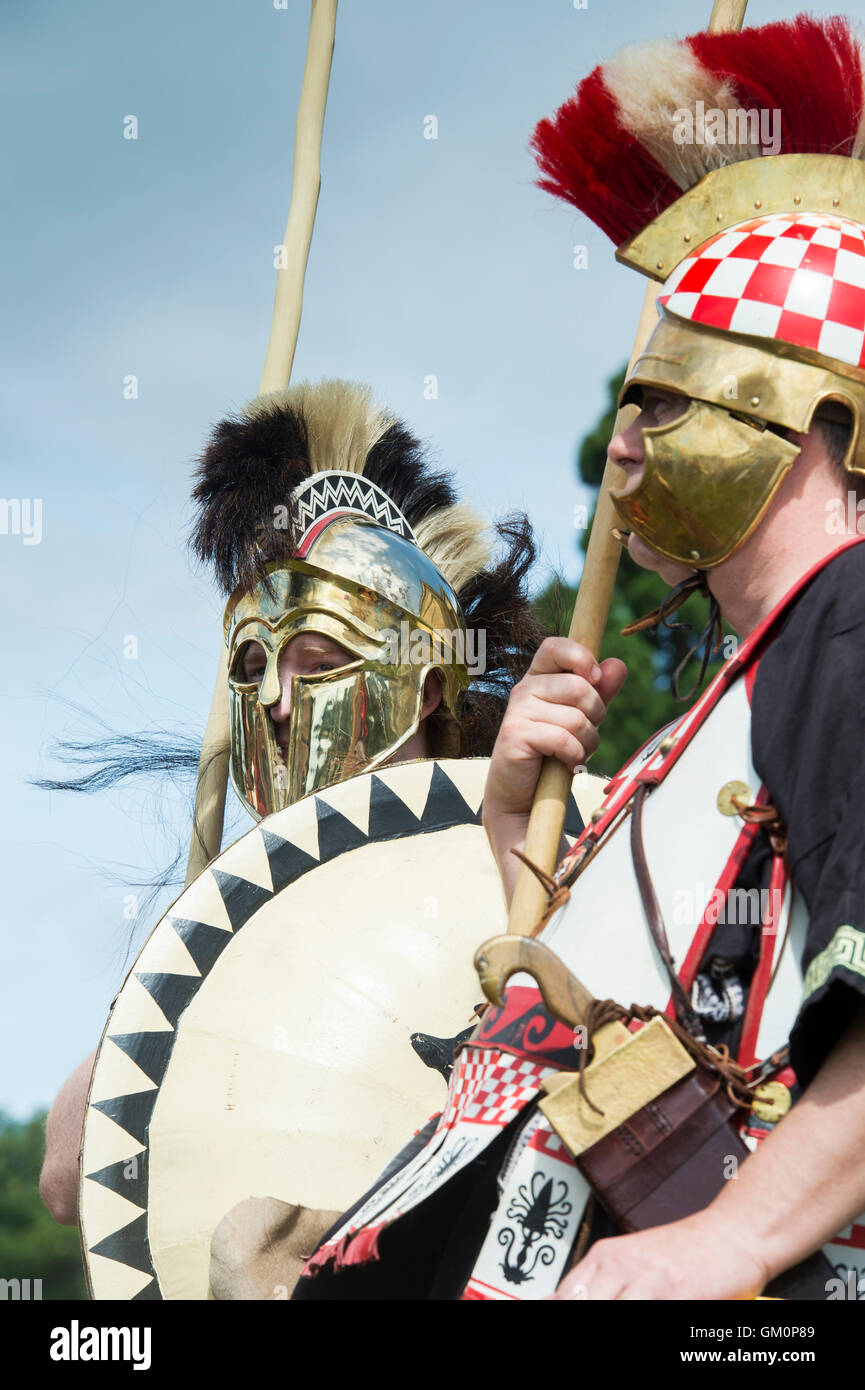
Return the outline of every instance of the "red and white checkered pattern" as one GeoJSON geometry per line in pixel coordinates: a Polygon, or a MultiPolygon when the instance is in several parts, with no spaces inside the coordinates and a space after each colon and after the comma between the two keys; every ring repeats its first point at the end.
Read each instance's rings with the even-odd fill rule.
{"type": "Polygon", "coordinates": [[[732,332],[808,348],[849,365],[865,368],[865,228],[856,222],[819,212],[758,217],[715,236],[679,264],[665,283],[657,301],[671,313],[689,321],[732,332]]]}
{"type": "Polygon", "coordinates": [[[502,1127],[508,1124],[539,1091],[542,1078],[550,1071],[549,1066],[521,1059],[506,1053],[468,1046],[461,1053],[455,1066],[441,1127],[449,1129],[461,1121],[502,1127]]]}
{"type": "Polygon", "coordinates": [[[548,1124],[538,1126],[533,1132],[530,1142],[530,1146],[548,1157],[569,1162],[570,1155],[563,1141],[553,1129],[548,1124]]]}

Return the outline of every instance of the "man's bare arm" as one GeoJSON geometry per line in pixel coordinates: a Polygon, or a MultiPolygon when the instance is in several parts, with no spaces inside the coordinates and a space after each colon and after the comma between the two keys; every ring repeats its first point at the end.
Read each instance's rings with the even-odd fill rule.
{"type": "Polygon", "coordinates": [[[754,1239],[763,1252],[772,1278],[838,1233],[865,1209],[865,1169],[861,1160],[865,1145],[865,1005],[861,1005],[856,1015],[797,1104],[740,1169],[738,1181],[727,1183],[713,1205],[721,1218],[747,1223],[754,1239]]]}
{"type": "Polygon", "coordinates": [[[76,1225],[79,1176],[79,1154],[88,1092],[96,1054],[95,1049],[67,1079],[49,1111],[46,1124],[46,1151],[40,1178],[40,1194],[50,1213],[57,1222],[64,1225],[76,1225]]]}

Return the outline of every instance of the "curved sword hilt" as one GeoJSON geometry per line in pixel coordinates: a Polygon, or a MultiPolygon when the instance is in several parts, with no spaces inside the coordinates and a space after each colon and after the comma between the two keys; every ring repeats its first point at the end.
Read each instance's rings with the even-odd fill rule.
{"type": "Polygon", "coordinates": [[[492,938],[479,947],[473,960],[486,998],[501,1008],[504,1004],[503,991],[509,978],[520,970],[528,973],[536,982],[548,1011],[561,1022],[572,1028],[583,1026],[594,998],[557,955],[539,941],[523,936],[506,934],[492,938]]]}

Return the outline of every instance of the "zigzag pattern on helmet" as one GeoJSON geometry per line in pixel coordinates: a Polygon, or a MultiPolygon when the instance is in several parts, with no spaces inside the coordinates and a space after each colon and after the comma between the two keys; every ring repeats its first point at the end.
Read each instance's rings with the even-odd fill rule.
{"type": "Polygon", "coordinates": [[[331,472],[315,474],[295,490],[294,503],[297,521],[299,549],[303,549],[309,531],[331,513],[349,510],[360,514],[410,541],[415,540],[411,527],[393,502],[371,481],[356,475],[331,472]]]}

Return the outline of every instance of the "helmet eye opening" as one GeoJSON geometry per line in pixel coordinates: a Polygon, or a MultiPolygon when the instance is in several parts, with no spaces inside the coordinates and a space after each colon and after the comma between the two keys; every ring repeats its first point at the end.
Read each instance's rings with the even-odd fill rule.
{"type": "Polygon", "coordinates": [[[640,413],[642,429],[660,429],[685,416],[694,404],[694,398],[676,391],[652,384],[635,383],[621,396],[621,406],[635,405],[640,413]]]}
{"type": "Polygon", "coordinates": [[[263,645],[258,640],[248,639],[241,644],[234,656],[228,677],[234,684],[252,689],[260,684],[266,670],[268,655],[263,645]]]}

